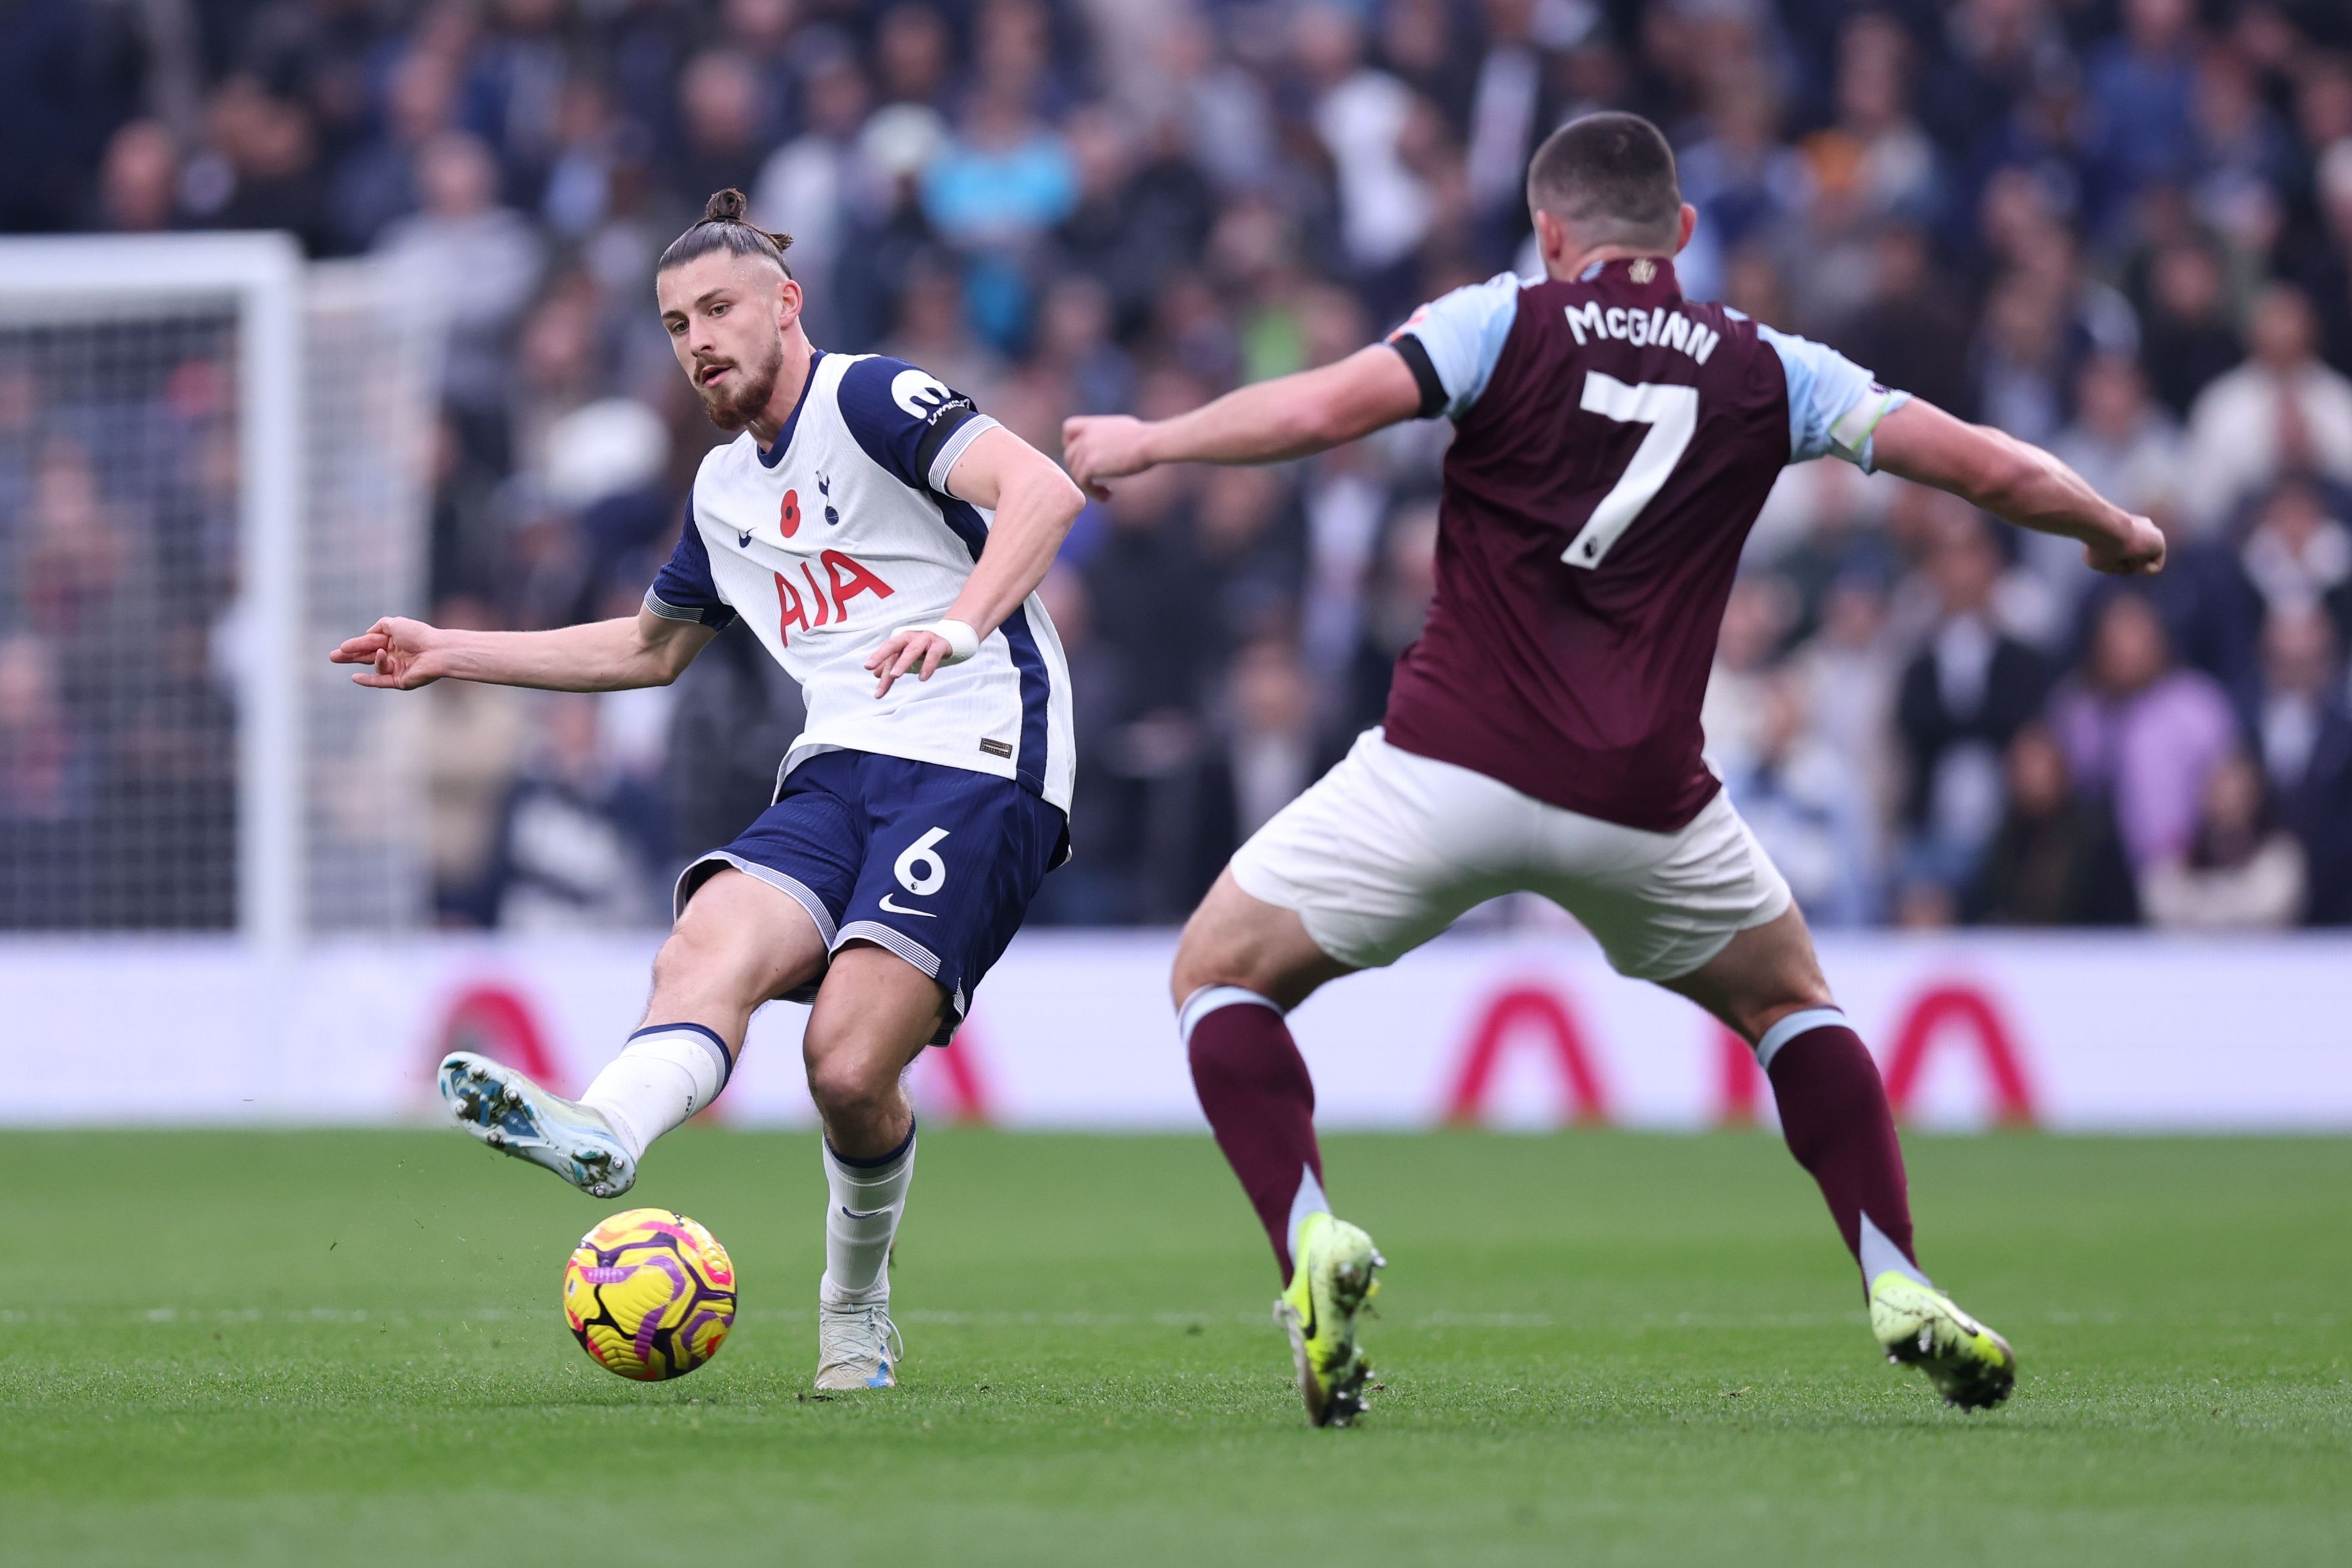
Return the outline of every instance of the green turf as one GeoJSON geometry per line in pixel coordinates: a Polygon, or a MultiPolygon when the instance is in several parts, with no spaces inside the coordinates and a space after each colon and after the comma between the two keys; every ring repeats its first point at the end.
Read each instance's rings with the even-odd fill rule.
{"type": "Polygon", "coordinates": [[[2342,1563],[2352,1551],[2351,1142],[1917,1140],[1912,1160],[1927,1262],[2019,1345],[2027,1378],[2010,1409],[1964,1416],[1873,1356],[1849,1266],[1806,1180],[1764,1136],[1333,1139],[1332,1188],[1393,1259],[1370,1339],[1387,1389],[1355,1431],[1304,1430],[1267,1310],[1275,1281],[1254,1224],[1206,1140],[1029,1138],[929,1132],[896,1274],[908,1382],[890,1395],[807,1399],[821,1184],[811,1139],[693,1132],[661,1146],[635,1197],[704,1219],[733,1249],[746,1308],[722,1355],[686,1381],[639,1387],[594,1368],[561,1325],[556,1279],[571,1241],[606,1208],[446,1134],[0,1135],[0,1170],[15,1216],[0,1262],[0,1562],[280,1563],[2342,1563]]]}

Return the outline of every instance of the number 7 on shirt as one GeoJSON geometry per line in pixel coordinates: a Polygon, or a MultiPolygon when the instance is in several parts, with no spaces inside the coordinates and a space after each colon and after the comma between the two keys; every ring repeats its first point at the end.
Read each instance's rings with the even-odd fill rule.
{"type": "Polygon", "coordinates": [[[1694,386],[1664,384],[1628,384],[1595,369],[1587,373],[1580,407],[1622,423],[1651,426],[1617,483],[1604,495],[1560,557],[1567,564],[1584,569],[1597,568],[1616,542],[1671,476],[1696,430],[1699,395],[1694,386]]]}

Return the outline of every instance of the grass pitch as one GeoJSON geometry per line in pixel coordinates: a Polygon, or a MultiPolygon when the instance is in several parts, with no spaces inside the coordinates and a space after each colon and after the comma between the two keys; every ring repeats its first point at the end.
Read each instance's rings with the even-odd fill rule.
{"type": "Polygon", "coordinates": [[[2352,1549],[2352,1141],[1915,1140],[1911,1163],[1927,1264],[2019,1346],[2026,1378],[2011,1407],[1989,1416],[1957,1414],[1873,1354],[1851,1268],[1808,1182],[1765,1135],[1337,1138],[1327,1148],[1333,1193],[1393,1259],[1369,1339],[1387,1388],[1355,1431],[1306,1430],[1267,1311],[1276,1281],[1243,1200],[1207,1140],[1016,1137],[929,1131],[896,1273],[908,1385],[879,1396],[809,1397],[822,1186],[813,1138],[694,1131],[662,1144],[631,1201],[678,1207],[712,1226],[738,1261],[745,1311],[717,1361],[684,1381],[636,1386],[593,1367],[562,1325],[557,1279],[572,1240],[607,1209],[448,1133],[5,1134],[0,1162],[16,1219],[0,1258],[0,1562],[467,1563],[2341,1563],[2352,1549]]]}

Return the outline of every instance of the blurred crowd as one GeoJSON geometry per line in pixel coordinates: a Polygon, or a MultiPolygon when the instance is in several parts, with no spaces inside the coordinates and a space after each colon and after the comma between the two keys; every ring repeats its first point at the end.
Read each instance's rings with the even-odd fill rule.
{"type": "MultiPolygon", "coordinates": [[[[1820,924],[2283,926],[2352,922],[2352,6],[2328,0],[0,0],[0,228],[289,228],[317,256],[383,254],[424,278],[446,322],[432,526],[432,613],[446,625],[532,627],[631,611],[676,537],[686,484],[711,441],[650,309],[651,261],[718,186],[744,188],[761,226],[789,231],[816,342],[922,363],[1050,454],[1072,412],[1179,412],[1234,384],[1330,361],[1381,335],[1423,299],[1508,268],[1532,273],[1520,180],[1535,142],[1579,111],[1631,108],[1667,129],[1702,223],[1678,269],[1685,290],[1835,344],[1895,384],[2049,447],[2169,536],[2172,568],[2144,585],[2096,579],[2063,542],[2010,532],[1953,499],[1827,462],[1789,470],[1759,524],[1724,628],[1706,718],[1712,762],[1820,924]]],[[[1233,848],[1380,717],[1391,658],[1417,632],[1429,591],[1443,420],[1280,468],[1155,472],[1085,514],[1045,592],[1071,656],[1082,749],[1073,864],[1049,879],[1037,918],[1089,925],[1180,919],[1233,848]]],[[[450,923],[554,928],[662,921],[671,869],[755,814],[798,717],[792,686],[739,627],[668,690],[599,698],[432,688],[433,855],[439,917],[450,923]]],[[[0,607],[0,826],[16,832],[78,786],[69,646],[47,631],[32,571],[71,500],[61,436],[0,475],[8,586],[0,607]]]]}
{"type": "Polygon", "coordinates": [[[0,930],[139,926],[222,927],[235,918],[236,720],[230,696],[240,623],[234,611],[238,518],[232,321],[225,313],[155,322],[76,326],[10,323],[0,331],[0,930]]]}

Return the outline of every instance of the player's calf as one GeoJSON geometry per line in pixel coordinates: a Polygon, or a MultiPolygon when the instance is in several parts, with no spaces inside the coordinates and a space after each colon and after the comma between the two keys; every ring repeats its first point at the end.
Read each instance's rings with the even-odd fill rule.
{"type": "Polygon", "coordinates": [[[904,1346],[889,1316],[888,1258],[911,1186],[917,1147],[915,1120],[901,1082],[904,1070],[939,1029],[943,996],[938,984],[898,955],[869,944],[851,944],[838,955],[811,1015],[803,1042],[809,1085],[824,1129],[821,1156],[827,1184],[825,1268],[819,1289],[819,1363],[814,1381],[820,1390],[893,1387],[904,1346]]]}

